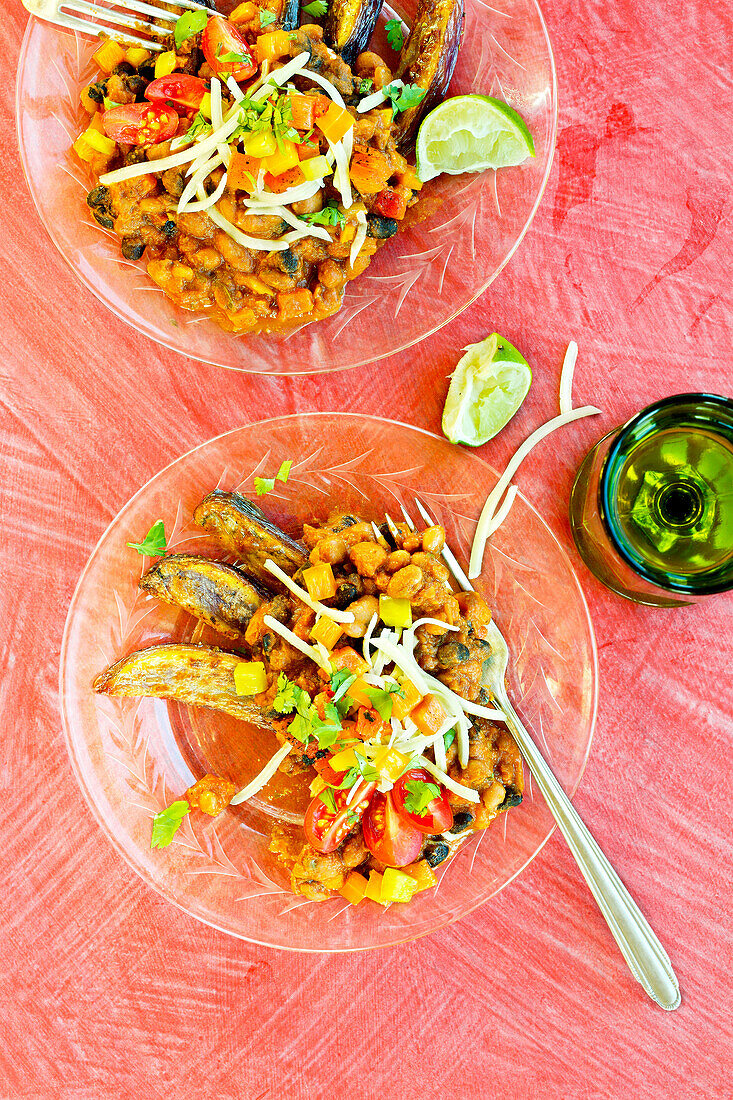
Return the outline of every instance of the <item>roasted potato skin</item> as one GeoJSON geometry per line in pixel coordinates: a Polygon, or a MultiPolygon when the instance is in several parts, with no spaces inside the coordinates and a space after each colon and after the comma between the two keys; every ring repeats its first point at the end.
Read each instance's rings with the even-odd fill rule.
{"type": "Polygon", "coordinates": [[[194,511],[194,522],[214,537],[224,549],[239,558],[238,567],[272,591],[285,592],[286,588],[265,568],[264,563],[268,557],[290,576],[307,563],[306,555],[298,544],[269,521],[259,507],[238,493],[215,490],[204,498],[194,511]]]}
{"type": "Polygon", "coordinates": [[[234,680],[234,668],[243,660],[240,656],[210,646],[172,643],[152,646],[135,652],[113,664],[96,678],[93,686],[95,692],[116,697],[147,697],[170,698],[189,705],[206,707],[224,712],[234,717],[268,729],[272,728],[268,710],[259,706],[253,697],[237,696],[234,680]]]}
{"type": "Polygon", "coordinates": [[[346,63],[353,67],[356,57],[365,50],[370,40],[382,9],[384,0],[330,0],[324,27],[324,41],[333,49],[338,52],[346,63]]]}
{"type": "Polygon", "coordinates": [[[413,145],[419,124],[423,117],[444,98],[456,64],[462,38],[465,13],[464,0],[420,0],[411,32],[403,48],[395,76],[408,84],[415,84],[427,90],[420,104],[400,114],[396,119],[395,136],[398,145],[403,152],[413,145]]]}
{"type": "Polygon", "coordinates": [[[224,636],[233,640],[241,639],[252,617],[262,602],[262,598],[253,584],[235,568],[200,556],[184,554],[173,554],[160,559],[143,576],[139,584],[140,589],[168,603],[174,604],[206,623],[224,636]]]}

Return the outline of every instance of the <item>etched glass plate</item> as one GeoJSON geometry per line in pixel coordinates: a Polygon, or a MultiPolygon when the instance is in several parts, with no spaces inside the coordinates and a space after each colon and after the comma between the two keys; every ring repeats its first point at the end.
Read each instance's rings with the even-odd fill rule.
{"type": "MultiPolygon", "coordinates": [[[[146,882],[191,915],[226,932],[254,942],[294,950],[339,951],[364,949],[410,940],[455,921],[496,894],[537,854],[552,832],[553,820],[527,774],[525,800],[468,841],[452,862],[438,869],[439,887],[383,912],[370,902],[348,908],[340,897],[318,904],[290,894],[286,876],[266,850],[273,817],[293,821],[307,801],[304,784],[293,789],[281,775],[260,798],[214,818],[190,815],[168,849],[150,848],[151,817],[208,770],[244,785],[277,748],[275,739],[215,712],[152,699],[112,699],[92,693],[93,678],[109,663],[144,645],[192,637],[195,625],[190,616],[138,593],[137,583],[146,564],[126,543],[139,540],[158,518],[164,519],[170,550],[218,552],[191,522],[193,507],[216,486],[254,496],[254,476],[272,476],[285,458],[294,460],[290,479],[262,500],[269,517],[297,536],[304,522],[323,518],[336,506],[380,521],[403,504],[413,512],[416,494],[446,528],[450,545],[465,565],[477,516],[497,474],[477,457],[417,428],[360,415],[324,413],[289,416],[243,427],[205,443],[167,467],[137,493],[106,530],[81,577],[70,608],[62,648],[60,686],[64,726],[74,770],[96,818],[117,849],[146,882]]],[[[596,711],[597,673],[594,637],[582,591],[564,550],[531,505],[520,495],[506,523],[492,539],[478,584],[510,646],[509,689],[518,709],[567,792],[574,793],[589,751],[596,711]]]]}
{"type": "MultiPolygon", "coordinates": [[[[466,0],[466,30],[450,93],[488,92],[506,100],[523,114],[533,134],[538,155],[520,167],[476,175],[442,177],[427,184],[406,228],[384,246],[365,273],[348,286],[342,310],[331,318],[284,336],[232,337],[205,316],[177,309],[151,281],[143,264],[123,259],[118,238],[96,224],[84,201],[93,181],[69,147],[86,124],[78,93],[95,75],[91,60],[94,44],[31,18],[18,62],[17,122],[22,162],[32,196],[46,229],[73,270],[113,313],[152,339],[191,358],[243,371],[273,374],[313,373],[362,365],[409,348],[449,322],[481,294],[510,258],[533,218],[549,175],[554,147],[557,112],[555,70],[545,24],[536,0],[466,0]]],[[[394,13],[386,7],[375,42],[387,60],[397,57],[385,43],[383,24],[394,13]]],[[[410,0],[399,12],[409,23],[416,3],[410,0]]]]}

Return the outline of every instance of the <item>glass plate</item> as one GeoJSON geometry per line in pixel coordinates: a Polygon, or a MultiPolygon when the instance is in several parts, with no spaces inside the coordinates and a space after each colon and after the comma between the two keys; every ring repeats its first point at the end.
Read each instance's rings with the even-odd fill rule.
{"type": "MultiPolygon", "coordinates": [[[[350,909],[340,897],[316,904],[290,894],[284,871],[266,851],[272,816],[292,820],[294,812],[282,812],[284,776],[262,798],[213,818],[189,815],[169,848],[150,850],[151,817],[208,770],[225,774],[239,786],[250,780],[276,748],[275,739],[216,713],[153,699],[113,699],[93,694],[92,679],[107,665],[139,647],[166,640],[191,638],[193,623],[188,615],[138,594],[137,583],[146,564],[125,542],[140,539],[156,519],[164,519],[171,550],[215,549],[189,521],[194,507],[215,486],[254,495],[253,476],[272,476],[285,458],[295,459],[289,481],[263,499],[268,516],[296,535],[303,522],[325,517],[336,505],[380,521],[403,504],[414,514],[415,494],[446,528],[450,545],[465,564],[477,516],[497,474],[476,456],[414,427],[359,415],[324,413],[289,416],[243,427],[201,445],[160,472],[130,500],[103,535],[81,577],[67,619],[61,657],[60,690],[65,733],[75,772],[96,818],[117,849],[145,881],[192,916],[245,940],[292,950],[347,951],[393,944],[427,934],[456,920],[496,894],[528,864],[550,836],[554,821],[527,774],[525,801],[466,842],[453,861],[438,870],[439,886],[384,912],[368,902],[350,909]]],[[[487,550],[484,573],[476,585],[491,606],[513,656],[507,680],[511,696],[566,791],[575,792],[589,751],[596,711],[597,671],[594,637],[582,591],[566,553],[531,505],[521,496],[487,550]]]]}
{"type": "MultiPolygon", "coordinates": [[[[524,115],[535,138],[537,158],[519,167],[476,175],[439,178],[426,185],[412,224],[384,247],[366,272],[348,287],[344,304],[338,315],[285,336],[232,337],[204,316],[177,309],[150,280],[143,264],[123,259],[117,237],[97,225],[84,202],[92,180],[69,147],[85,124],[78,91],[95,75],[90,60],[95,44],[31,18],[18,62],[17,125],[23,166],[34,202],[51,237],[76,274],[111,311],[140,332],[177,352],[206,362],[243,371],[272,374],[298,374],[356,367],[405,350],[445,325],[480,295],[507,263],[530,224],[546,184],[554,151],[557,109],[554,64],[545,24],[536,0],[468,0],[464,41],[450,93],[487,92],[506,100],[524,115]]],[[[384,20],[394,13],[386,8],[375,43],[381,47],[384,20]]],[[[415,4],[410,0],[401,12],[409,23],[415,4]]],[[[396,56],[386,44],[381,52],[387,58],[396,56]]]]}

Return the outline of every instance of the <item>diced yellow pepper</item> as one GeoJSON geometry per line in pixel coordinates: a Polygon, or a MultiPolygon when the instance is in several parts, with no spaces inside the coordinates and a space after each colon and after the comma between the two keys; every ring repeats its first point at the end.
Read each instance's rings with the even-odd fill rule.
{"type": "Polygon", "coordinates": [[[350,243],[355,238],[356,232],[355,226],[348,224],[343,227],[339,240],[343,244],[350,243]]]}
{"type": "Polygon", "coordinates": [[[288,32],[278,29],[258,36],[254,43],[253,50],[256,60],[262,63],[267,60],[271,62],[289,53],[290,45],[290,38],[288,32]]]}
{"type": "Polygon", "coordinates": [[[267,677],[263,662],[240,662],[235,666],[234,673],[235,690],[238,695],[249,696],[256,695],[264,691],[267,686],[267,677]]]}
{"type": "Polygon", "coordinates": [[[310,596],[313,600],[320,601],[331,598],[336,595],[337,586],[332,566],[326,563],[322,563],[305,569],[302,574],[302,578],[310,596]]]}
{"type": "Polygon", "coordinates": [[[328,762],[335,772],[345,771],[351,768],[356,767],[357,763],[356,757],[353,748],[348,748],[331,757],[328,762]]]}
{"type": "Polygon", "coordinates": [[[82,136],[83,140],[95,151],[107,157],[111,157],[115,151],[116,147],[116,142],[103,133],[94,126],[91,125],[82,136]]]}
{"type": "Polygon", "coordinates": [[[382,594],[379,598],[379,616],[386,625],[399,629],[408,629],[412,624],[412,609],[409,599],[398,599],[382,594]]]}
{"type": "Polygon", "coordinates": [[[415,685],[408,679],[400,674],[396,674],[402,694],[393,693],[393,707],[392,716],[401,722],[409,715],[416,705],[420,702],[422,695],[415,685]]]}
{"type": "Polygon", "coordinates": [[[368,881],[364,876],[354,870],[348,876],[343,886],[338,892],[353,905],[357,904],[365,897],[368,886],[368,881]]]}
{"type": "Polygon", "coordinates": [[[171,75],[176,69],[178,61],[175,51],[167,51],[160,53],[156,59],[155,66],[155,78],[158,79],[171,75]]]}
{"type": "Polygon", "coordinates": [[[437,883],[437,877],[433,869],[425,859],[403,868],[404,873],[408,875],[416,881],[418,892],[434,887],[437,883]]]}
{"type": "Polygon", "coordinates": [[[379,773],[387,778],[394,783],[409,765],[411,757],[394,749],[386,746],[376,754],[373,761],[374,766],[379,773]]]}
{"type": "Polygon", "coordinates": [[[392,867],[387,867],[384,873],[381,886],[381,904],[396,902],[404,903],[409,902],[417,890],[417,883],[412,877],[402,871],[392,867]]]}
{"type": "Polygon", "coordinates": [[[126,54],[124,48],[117,42],[111,39],[107,39],[102,44],[95,52],[92,59],[98,67],[108,74],[112,72],[119,64],[126,60],[126,54]]]}
{"type": "Polygon", "coordinates": [[[268,157],[263,161],[263,165],[273,176],[277,176],[299,165],[299,159],[297,151],[297,147],[295,143],[284,138],[281,143],[283,149],[278,149],[276,153],[268,157]]]}
{"type": "Polygon", "coordinates": [[[367,887],[365,891],[365,896],[371,900],[382,904],[382,886],[383,876],[375,871],[371,871],[370,873],[367,887]]]}
{"type": "Polygon", "coordinates": [[[199,108],[200,112],[211,121],[212,112],[211,105],[211,96],[210,92],[206,92],[204,95],[199,108]]]}
{"type": "Polygon", "coordinates": [[[311,797],[314,797],[319,794],[329,785],[318,774],[313,781],[309,784],[309,789],[311,797]]]}
{"type": "Polygon", "coordinates": [[[238,24],[248,23],[252,21],[258,13],[259,9],[258,5],[248,0],[240,4],[228,15],[228,20],[233,23],[238,24]]]}
{"type": "Polygon", "coordinates": [[[94,115],[98,111],[99,103],[90,96],[89,92],[91,85],[87,85],[82,90],[80,94],[80,101],[85,110],[90,114],[94,115]]]}
{"type": "Polygon", "coordinates": [[[244,150],[246,155],[260,159],[274,155],[278,150],[277,141],[274,132],[268,129],[250,134],[244,141],[244,150]]]}
{"type": "Polygon", "coordinates": [[[336,643],[343,636],[343,627],[323,614],[316,622],[310,633],[311,638],[315,641],[321,642],[330,653],[336,643]]]}
{"type": "Polygon", "coordinates": [[[418,175],[416,169],[408,165],[403,172],[397,175],[397,182],[410,188],[415,191],[421,191],[423,184],[418,175]]]}
{"type": "Polygon", "coordinates": [[[332,102],[325,114],[317,118],[317,125],[327,139],[333,143],[339,142],[354,125],[354,119],[347,110],[332,102]]]}
{"type": "Polygon", "coordinates": [[[94,157],[98,155],[84,139],[83,134],[74,142],[72,147],[80,159],[86,163],[90,163],[94,157]]]}
{"type": "Polygon", "coordinates": [[[126,51],[126,58],[128,62],[136,68],[138,68],[146,62],[151,56],[150,52],[140,47],[131,46],[126,51]]]}
{"type": "Polygon", "coordinates": [[[90,119],[90,124],[88,129],[97,131],[100,133],[104,133],[103,112],[98,112],[90,119]]]}
{"type": "Polygon", "coordinates": [[[324,156],[320,155],[304,160],[300,161],[300,167],[306,180],[312,181],[324,178],[333,173],[333,166],[329,164],[328,159],[324,156]]]}

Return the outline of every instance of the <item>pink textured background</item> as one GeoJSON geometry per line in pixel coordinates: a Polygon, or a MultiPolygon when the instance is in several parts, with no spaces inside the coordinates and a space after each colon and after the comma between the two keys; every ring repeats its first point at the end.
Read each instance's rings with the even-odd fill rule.
{"type": "Polygon", "coordinates": [[[581,343],[576,399],[597,403],[605,414],[546,446],[519,482],[567,544],[566,504],[573,473],[589,444],[640,406],[670,393],[699,388],[730,393],[732,132],[730,97],[733,18],[724,0],[547,1],[545,12],[556,51],[561,103],[557,159],[544,204],[524,243],[499,281],[469,312],[407,360],[340,375],[277,381],[235,375],[177,358],[127,331],[77,283],[40,228],[18,165],[12,122],[12,78],[25,15],[18,0],[10,0],[0,31],[3,61],[0,244],[4,276],[0,410],[2,537],[2,859],[5,884],[0,932],[0,1097],[96,1098],[391,1098],[731,1096],[730,801],[733,596],[675,612],[638,608],[613,597],[582,572],[599,641],[602,694],[595,743],[576,803],[668,948],[683,989],[683,1007],[669,1015],[656,1008],[630,977],[561,839],[555,835],[527,872],[483,910],[433,938],[363,957],[290,956],[248,946],[201,926],[153,894],[133,875],[96,828],[71,775],[60,728],[56,670],[64,617],[78,574],[105,525],[142,482],[182,451],[233,426],[277,412],[352,405],[437,430],[448,375],[461,346],[497,328],[527,353],[535,382],[520,417],[485,450],[499,467],[531,428],[555,412],[561,351],[570,336],[581,343]]]}

